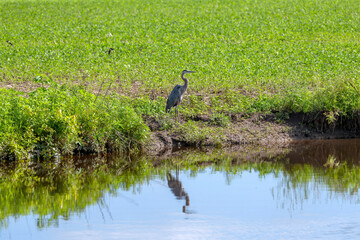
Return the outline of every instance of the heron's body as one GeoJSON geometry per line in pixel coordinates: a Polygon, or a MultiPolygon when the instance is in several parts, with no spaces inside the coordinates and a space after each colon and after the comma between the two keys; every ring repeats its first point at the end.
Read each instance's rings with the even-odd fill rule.
{"type": "Polygon", "coordinates": [[[186,91],[188,87],[188,79],[184,77],[184,74],[188,73],[192,73],[193,71],[184,70],[181,75],[181,77],[184,81],[184,85],[176,85],[170,94],[167,100],[166,108],[166,112],[170,112],[171,108],[175,107],[176,114],[178,114],[178,106],[179,106],[186,91]]]}
{"type": "Polygon", "coordinates": [[[187,87],[182,86],[180,85],[176,85],[170,94],[167,100],[166,111],[167,112],[169,112],[172,107],[174,107],[178,106],[181,102],[184,94],[187,88],[187,87]]]}

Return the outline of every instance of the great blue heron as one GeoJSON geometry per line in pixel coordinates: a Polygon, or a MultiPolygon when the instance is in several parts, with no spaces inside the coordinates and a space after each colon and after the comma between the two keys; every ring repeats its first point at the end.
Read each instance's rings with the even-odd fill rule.
{"type": "Polygon", "coordinates": [[[178,108],[180,103],[181,103],[183,96],[185,92],[188,87],[188,79],[184,77],[185,74],[190,73],[194,73],[194,71],[184,70],[183,70],[181,74],[181,78],[183,79],[185,84],[183,85],[176,85],[170,94],[167,100],[166,109],[166,113],[170,112],[171,108],[175,107],[175,113],[178,117],[178,108]]]}

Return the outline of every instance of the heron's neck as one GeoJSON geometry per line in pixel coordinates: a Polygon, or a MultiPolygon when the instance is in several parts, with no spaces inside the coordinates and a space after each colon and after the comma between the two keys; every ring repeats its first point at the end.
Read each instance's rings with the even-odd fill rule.
{"type": "Polygon", "coordinates": [[[188,87],[188,79],[184,77],[184,74],[182,74],[181,77],[184,81],[185,85],[184,83],[184,88],[187,89],[188,87]]]}

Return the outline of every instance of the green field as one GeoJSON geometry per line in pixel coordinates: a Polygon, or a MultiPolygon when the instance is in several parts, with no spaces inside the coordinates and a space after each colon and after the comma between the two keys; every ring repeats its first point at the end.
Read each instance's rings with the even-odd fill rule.
{"type": "Polygon", "coordinates": [[[1,0],[0,5],[0,83],[18,85],[44,79],[58,83],[75,84],[95,94],[109,95],[121,99],[133,108],[139,115],[163,115],[167,96],[176,84],[181,83],[180,74],[183,69],[194,70],[195,74],[189,75],[190,85],[180,111],[183,116],[193,116],[199,114],[272,112],[276,111],[299,112],[328,112],[331,117],[342,115],[350,116],[360,110],[360,1],[354,0],[231,0],[213,1],[177,0],[102,0],[98,1],[78,0],[1,0]],[[114,49],[110,55],[106,52],[110,48],[114,49]]]}
{"type": "Polygon", "coordinates": [[[161,1],[125,0],[121,1],[49,0],[16,1],[2,0],[0,4],[0,64],[2,81],[30,81],[39,75],[45,75],[56,81],[81,83],[88,82],[116,82],[116,86],[126,95],[134,84],[139,84],[138,95],[166,96],[177,83],[181,83],[180,73],[184,68],[198,72],[190,76],[189,98],[184,105],[193,108],[199,107],[201,111],[218,111],[240,112],[290,109],[297,111],[330,110],[350,111],[359,109],[360,104],[358,95],[342,83],[349,81],[359,84],[360,68],[360,2],[355,0],[341,1],[314,0],[246,1],[227,0],[223,1],[161,1]],[[205,106],[190,103],[204,100],[205,106]],[[106,51],[111,47],[115,49],[109,57],[106,51]],[[14,46],[10,46],[6,41],[10,41],[14,46]]]}

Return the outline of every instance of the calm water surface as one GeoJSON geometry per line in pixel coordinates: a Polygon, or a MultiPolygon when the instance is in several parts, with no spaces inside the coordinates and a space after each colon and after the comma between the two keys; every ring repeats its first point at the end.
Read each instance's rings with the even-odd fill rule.
{"type": "Polygon", "coordinates": [[[95,202],[89,202],[81,212],[72,212],[66,217],[59,216],[48,226],[39,227],[39,206],[30,205],[31,213],[8,217],[7,224],[1,227],[0,239],[360,239],[360,196],[358,192],[358,179],[359,144],[358,140],[344,141],[321,141],[299,144],[292,150],[285,153],[274,163],[263,161],[255,163],[246,163],[222,166],[214,165],[205,166],[200,169],[173,169],[151,172],[148,180],[134,185],[128,189],[120,186],[110,191],[107,187],[95,202]],[[340,167],[334,169],[322,167],[330,157],[341,163],[340,167]]]}

